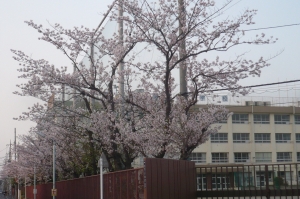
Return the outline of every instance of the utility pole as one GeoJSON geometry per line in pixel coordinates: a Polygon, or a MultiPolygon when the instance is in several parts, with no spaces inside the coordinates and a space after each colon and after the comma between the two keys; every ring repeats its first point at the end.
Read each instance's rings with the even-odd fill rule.
{"type": "Polygon", "coordinates": [[[11,141],[10,139],[9,152],[9,157],[8,161],[10,164],[11,160],[11,141]]]}
{"type": "MultiPolygon", "coordinates": [[[[122,60],[121,59],[118,70],[121,75],[120,79],[119,80],[119,93],[121,98],[123,99],[125,94],[124,81],[124,77],[123,73],[124,69],[124,61],[122,60]]],[[[124,20],[120,19],[118,21],[118,26],[119,42],[121,46],[121,49],[123,46],[124,39],[123,30],[123,21],[124,20]]],[[[119,1],[118,9],[119,13],[118,11],[119,18],[122,18],[123,16],[123,2],[121,1],[119,1]]]]}
{"type": "Polygon", "coordinates": [[[15,158],[15,162],[16,160],[16,128],[14,128],[14,148],[15,158]]]}
{"type": "MultiPolygon", "coordinates": [[[[14,128],[14,148],[15,162],[16,160],[17,155],[16,140],[16,128],[14,128]]],[[[16,183],[18,183],[18,187],[15,186],[14,188],[15,192],[15,198],[17,199],[19,194],[19,181],[16,183]]],[[[17,177],[18,179],[18,176],[17,177]]]]}
{"type": "MultiPolygon", "coordinates": [[[[73,92],[73,106],[74,110],[76,106],[76,96],[77,98],[76,94],[76,90],[74,87],[73,92]]],[[[73,75],[77,74],[76,73],[76,66],[74,63],[73,68],[73,75]]]]}
{"type": "MultiPolygon", "coordinates": [[[[179,48],[179,59],[181,59],[185,57],[186,55],[186,46],[185,37],[183,29],[186,25],[186,18],[185,9],[184,0],[178,0],[178,6],[179,16],[178,20],[179,24],[179,39],[181,39],[181,42],[179,48]]],[[[180,62],[180,72],[179,70],[180,76],[180,94],[184,96],[186,98],[188,97],[187,92],[187,87],[186,74],[187,70],[186,66],[186,62],[185,60],[180,62]]]]}
{"type": "Polygon", "coordinates": [[[65,99],[65,84],[62,84],[62,107],[64,107],[65,99]]]}
{"type": "Polygon", "coordinates": [[[55,165],[56,167],[55,163],[56,165],[55,159],[56,161],[56,157],[55,142],[53,138],[52,142],[53,140],[53,191],[52,193],[53,199],[55,199],[57,193],[56,190],[55,185],[56,181],[55,176],[55,165]]]}
{"type": "MultiPolygon", "coordinates": [[[[8,163],[11,163],[11,154],[12,156],[11,151],[11,141],[10,139],[9,152],[9,156],[8,163]]],[[[8,178],[9,182],[8,189],[8,194],[11,195],[11,181],[9,177],[8,178]]]]}

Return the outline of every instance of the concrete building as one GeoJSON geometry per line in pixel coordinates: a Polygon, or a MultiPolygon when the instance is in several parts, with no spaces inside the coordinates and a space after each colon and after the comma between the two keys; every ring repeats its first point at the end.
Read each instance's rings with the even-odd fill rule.
{"type": "MultiPolygon", "coordinates": [[[[265,186],[266,175],[262,166],[254,166],[264,164],[270,165],[268,178],[272,186],[274,177],[282,177],[287,184],[295,184],[299,183],[300,175],[299,165],[290,163],[300,163],[300,107],[293,106],[289,107],[261,106],[249,105],[244,106],[230,106],[226,107],[234,114],[225,121],[221,122],[221,130],[216,134],[212,135],[208,141],[194,150],[190,158],[191,161],[195,161],[197,167],[205,166],[212,166],[221,165],[226,166],[230,165],[232,169],[236,165],[248,165],[249,173],[249,183],[256,186],[265,186]]],[[[202,189],[206,188],[206,177],[209,182],[208,174],[202,174],[197,177],[198,189],[202,189]]],[[[232,173],[232,180],[224,175],[219,184],[224,187],[228,186],[229,181],[233,181],[233,176],[240,173],[236,171],[232,173]]],[[[212,185],[217,187],[217,174],[221,178],[223,174],[219,170],[215,177],[210,177],[212,181],[212,185]]],[[[232,185],[237,183],[231,183],[232,185]]]]}
{"type": "Polygon", "coordinates": [[[286,162],[290,163],[295,162],[300,162],[300,107],[283,107],[261,106],[229,106],[228,108],[233,114],[228,120],[223,122],[219,133],[212,135],[211,136],[210,140],[195,149],[190,159],[198,164],[231,163],[279,163],[286,162]]]}

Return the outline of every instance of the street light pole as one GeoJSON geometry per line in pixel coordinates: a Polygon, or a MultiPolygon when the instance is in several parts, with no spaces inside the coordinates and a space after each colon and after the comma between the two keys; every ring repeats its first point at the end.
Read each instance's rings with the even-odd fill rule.
{"type": "Polygon", "coordinates": [[[99,168],[100,166],[100,199],[103,199],[103,161],[101,157],[100,157],[99,161],[100,163],[99,168]]]}

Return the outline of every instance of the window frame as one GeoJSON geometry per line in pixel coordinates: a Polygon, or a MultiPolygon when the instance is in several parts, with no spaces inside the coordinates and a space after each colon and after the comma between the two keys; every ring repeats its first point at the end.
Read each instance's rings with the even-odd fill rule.
{"type": "Polygon", "coordinates": [[[255,152],[255,162],[259,163],[272,162],[272,152],[255,152]],[[259,154],[262,154],[262,158],[260,160],[259,154]]]}
{"type": "Polygon", "coordinates": [[[249,123],[249,114],[233,114],[232,117],[232,123],[235,124],[242,124],[249,123]],[[238,118],[235,118],[236,117],[238,118]]]}
{"type": "Polygon", "coordinates": [[[254,114],[253,117],[254,124],[270,124],[270,115],[268,114],[254,114]]]}
{"type": "Polygon", "coordinates": [[[281,115],[278,114],[274,115],[274,123],[277,124],[289,124],[290,122],[290,115],[281,115]],[[288,118],[283,118],[286,116],[288,116],[288,118]]]}
{"type": "Polygon", "coordinates": [[[250,134],[248,133],[234,133],[232,134],[233,136],[233,143],[249,143],[250,141],[250,134]],[[237,139],[237,137],[239,138],[241,139],[237,139]],[[246,135],[248,136],[245,136],[246,135]]]}
{"type": "Polygon", "coordinates": [[[276,153],[277,157],[276,158],[277,162],[292,162],[292,152],[278,152],[276,153]],[[290,156],[288,157],[284,156],[286,155],[290,156]],[[278,157],[279,155],[283,157],[278,157]]]}
{"type": "Polygon", "coordinates": [[[189,158],[189,160],[194,162],[197,163],[206,163],[206,153],[198,152],[192,152],[189,158]]]}
{"type": "Polygon", "coordinates": [[[234,153],[234,162],[250,162],[250,153],[248,152],[236,152],[238,153],[234,153]],[[240,157],[237,157],[238,154],[240,157]],[[247,157],[244,157],[245,156],[247,157]]]}
{"type": "Polygon", "coordinates": [[[296,143],[300,143],[300,133],[296,133],[295,136],[296,143]]]}
{"type": "Polygon", "coordinates": [[[271,143],[271,133],[255,133],[254,135],[255,143],[271,143]],[[262,137],[263,139],[259,140],[256,139],[258,135],[262,135],[262,137]],[[269,140],[265,139],[264,138],[264,135],[268,135],[269,136],[269,140]]]}
{"type": "Polygon", "coordinates": [[[296,124],[300,124],[300,115],[294,115],[294,123],[296,124]],[[297,118],[297,119],[296,120],[296,118],[297,118]]]}
{"type": "Polygon", "coordinates": [[[228,153],[225,152],[217,153],[213,152],[215,153],[211,153],[212,163],[228,163],[229,161],[228,153]],[[218,154],[218,157],[214,157],[214,155],[217,155],[218,154]],[[224,157],[221,157],[222,154],[224,157]]]}
{"type": "Polygon", "coordinates": [[[291,134],[289,133],[275,133],[275,137],[276,143],[290,143],[291,141],[291,134]],[[285,137],[286,136],[288,137],[285,137]]]}
{"type": "Polygon", "coordinates": [[[222,98],[222,102],[228,102],[228,96],[227,95],[223,95],[222,98]]]}
{"type": "Polygon", "coordinates": [[[199,101],[206,101],[206,96],[204,95],[199,95],[199,101]]]}
{"type": "Polygon", "coordinates": [[[212,144],[213,143],[228,143],[228,133],[214,133],[216,134],[211,134],[210,139],[212,144]],[[225,135],[227,136],[224,136],[225,135]]]}
{"type": "Polygon", "coordinates": [[[227,124],[228,120],[227,119],[225,120],[221,120],[216,122],[216,123],[221,124],[227,124]]]}

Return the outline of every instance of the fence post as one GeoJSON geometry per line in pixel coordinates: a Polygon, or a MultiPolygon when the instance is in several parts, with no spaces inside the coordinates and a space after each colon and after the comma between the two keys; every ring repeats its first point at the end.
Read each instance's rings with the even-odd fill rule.
{"type": "Polygon", "coordinates": [[[270,195],[269,182],[269,178],[268,165],[265,165],[265,171],[266,185],[266,198],[269,199],[270,199],[270,195]]]}
{"type": "Polygon", "coordinates": [[[144,172],[143,170],[144,174],[144,180],[143,178],[144,182],[143,181],[144,184],[144,199],[147,199],[147,184],[146,179],[147,181],[146,172],[146,168],[147,170],[146,165],[146,158],[144,158],[144,163],[143,161],[144,167],[144,172]]]}

